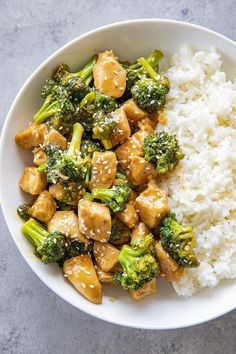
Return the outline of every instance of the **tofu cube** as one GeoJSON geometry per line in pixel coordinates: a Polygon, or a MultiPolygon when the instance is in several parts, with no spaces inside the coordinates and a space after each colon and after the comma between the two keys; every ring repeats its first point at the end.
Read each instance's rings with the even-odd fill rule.
{"type": "Polygon", "coordinates": [[[31,208],[31,215],[35,218],[41,221],[46,223],[50,221],[56,211],[56,204],[51,194],[46,190],[42,192],[41,192],[31,208]]]}
{"type": "Polygon", "coordinates": [[[157,280],[158,279],[154,278],[152,280],[145,284],[139,289],[137,290],[129,291],[129,293],[133,299],[138,300],[139,300],[146,296],[157,292],[157,280]]]}
{"type": "Polygon", "coordinates": [[[93,251],[95,259],[97,263],[104,272],[107,272],[111,270],[118,262],[118,260],[120,252],[117,248],[112,245],[108,243],[102,243],[98,241],[95,241],[93,247],[93,251]]]}
{"type": "Polygon", "coordinates": [[[98,279],[100,283],[110,284],[114,284],[113,277],[112,278],[112,273],[108,272],[104,272],[98,265],[99,264],[94,264],[95,269],[97,274],[98,279]]]}
{"type": "Polygon", "coordinates": [[[147,187],[136,199],[135,206],[141,220],[144,223],[151,229],[156,228],[159,224],[162,218],[168,213],[169,209],[168,201],[165,192],[159,188],[157,186],[154,182],[150,182],[147,187]]]}
{"type": "Polygon", "coordinates": [[[160,242],[156,242],[155,245],[157,257],[161,272],[161,275],[165,277],[167,280],[172,281],[176,281],[182,277],[184,273],[184,268],[178,265],[176,261],[164,250],[160,242]]]}
{"type": "Polygon", "coordinates": [[[30,149],[38,146],[43,143],[47,130],[47,128],[45,124],[37,124],[33,123],[28,127],[20,132],[15,136],[15,141],[21,148],[26,149],[30,149]]]}
{"type": "Polygon", "coordinates": [[[93,153],[92,162],[92,172],[91,179],[89,184],[89,188],[91,189],[96,188],[110,188],[112,185],[115,179],[117,170],[117,161],[115,153],[110,151],[106,151],[108,152],[95,152],[93,153]]]}
{"type": "Polygon", "coordinates": [[[82,234],[86,235],[86,237],[102,242],[106,242],[109,240],[111,233],[111,217],[110,212],[108,207],[99,203],[86,200],[80,200],[78,205],[79,221],[79,229],[82,234]]]}
{"type": "Polygon", "coordinates": [[[88,243],[89,241],[79,230],[78,218],[74,211],[56,211],[56,212],[48,224],[48,231],[51,232],[57,231],[65,235],[69,240],[73,241],[77,241],[85,243],[88,243]]]}
{"type": "Polygon", "coordinates": [[[37,167],[26,167],[22,176],[20,180],[19,184],[22,190],[33,195],[37,195],[39,194],[46,189],[47,183],[47,177],[45,173],[39,173],[37,167]]]}

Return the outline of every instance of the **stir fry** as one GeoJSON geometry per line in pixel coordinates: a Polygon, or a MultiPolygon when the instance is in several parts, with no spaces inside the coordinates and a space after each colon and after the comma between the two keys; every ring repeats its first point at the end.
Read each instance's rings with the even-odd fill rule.
{"type": "Polygon", "coordinates": [[[15,139],[19,147],[32,151],[33,165],[25,168],[19,183],[21,190],[33,196],[32,203],[20,205],[17,210],[18,214],[24,221],[22,231],[34,248],[35,254],[43,263],[57,262],[63,270],[65,278],[83,295],[92,302],[98,304],[102,303],[102,284],[121,285],[135,301],[155,292],[158,277],[163,276],[169,281],[176,281],[183,275],[185,267],[197,267],[199,263],[194,253],[194,233],[192,227],[180,225],[174,213],[170,209],[167,196],[158,186],[158,177],[173,173],[179,162],[184,156],[176,136],[163,132],[155,132],[156,125],[163,121],[165,102],[170,86],[168,78],[159,73],[159,64],[163,56],[159,50],[155,50],[146,58],[138,58],[135,63],[120,62],[113,51],[106,51],[92,57],[84,67],[76,72],[72,72],[66,64],[61,64],[42,88],[41,94],[43,101],[41,106],[35,114],[32,123],[25,129],[17,134],[15,139]]]}

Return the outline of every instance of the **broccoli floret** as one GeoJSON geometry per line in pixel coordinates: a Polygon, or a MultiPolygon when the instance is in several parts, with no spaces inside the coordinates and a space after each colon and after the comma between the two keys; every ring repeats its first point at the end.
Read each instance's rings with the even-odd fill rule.
{"type": "Polygon", "coordinates": [[[26,204],[19,205],[17,209],[17,213],[19,217],[20,217],[24,220],[26,221],[30,219],[31,215],[31,204],[25,203],[26,204]]]}
{"type": "Polygon", "coordinates": [[[135,82],[131,89],[132,96],[136,104],[143,110],[151,114],[158,111],[164,107],[166,94],[169,92],[170,84],[168,79],[162,75],[157,74],[156,72],[148,62],[145,58],[140,58],[138,61],[145,69],[150,77],[144,77],[139,80],[135,82]]]}
{"type": "Polygon", "coordinates": [[[114,213],[117,212],[124,210],[125,206],[129,199],[131,194],[131,190],[128,185],[125,183],[124,184],[120,184],[116,185],[109,189],[107,188],[96,188],[92,190],[90,196],[89,194],[88,199],[97,199],[107,204],[108,206],[114,213]]]}
{"type": "Polygon", "coordinates": [[[39,124],[43,123],[46,120],[53,117],[63,121],[64,122],[70,122],[75,110],[71,100],[68,92],[65,87],[58,84],[52,80],[48,80],[42,89],[41,95],[45,100],[42,106],[39,110],[34,116],[34,121],[39,124]]]}
{"type": "Polygon", "coordinates": [[[53,75],[53,79],[61,85],[66,87],[72,99],[75,103],[81,101],[90,91],[89,85],[93,78],[93,67],[96,62],[96,56],[93,56],[89,61],[84,68],[75,73],[71,73],[69,68],[65,63],[59,66],[56,71],[53,75]]]}
{"type": "Polygon", "coordinates": [[[35,253],[45,264],[57,261],[62,258],[65,254],[67,246],[66,240],[63,234],[57,232],[49,233],[40,223],[35,220],[31,218],[22,225],[22,231],[32,244],[35,248],[35,253]]]}
{"type": "Polygon", "coordinates": [[[123,268],[123,272],[119,273],[115,273],[113,276],[115,281],[121,284],[124,289],[129,290],[136,290],[142,287],[146,283],[150,281],[155,277],[159,275],[160,271],[159,266],[156,260],[152,251],[154,243],[153,237],[151,234],[143,237],[142,243],[136,243],[131,240],[131,246],[123,245],[119,257],[119,262],[123,268]]]}
{"type": "Polygon", "coordinates": [[[122,222],[117,218],[115,216],[112,220],[112,224],[111,235],[108,241],[114,245],[121,245],[126,243],[130,240],[131,236],[131,230],[122,222]]]}
{"type": "Polygon", "coordinates": [[[70,243],[69,242],[68,247],[63,257],[58,262],[59,266],[62,267],[63,267],[64,262],[68,259],[78,256],[82,254],[91,254],[92,248],[92,243],[84,243],[76,241],[74,241],[70,243]]]}
{"type": "Polygon", "coordinates": [[[44,151],[47,156],[47,162],[44,166],[40,166],[38,170],[47,172],[48,182],[54,184],[60,181],[60,180],[76,182],[77,183],[85,183],[89,182],[91,171],[91,159],[88,157],[82,158],[80,151],[80,146],[84,129],[80,123],[75,123],[73,126],[73,133],[69,148],[66,152],[62,150],[56,146],[45,146],[44,151]]]}
{"type": "Polygon", "coordinates": [[[157,173],[162,174],[174,170],[178,164],[180,160],[184,158],[184,154],[181,152],[176,135],[170,135],[163,131],[151,135],[145,138],[144,143],[142,147],[144,153],[144,157],[147,161],[152,163],[156,165],[157,173]]]}
{"type": "MultiPolygon", "coordinates": [[[[134,84],[142,78],[148,76],[148,74],[146,70],[142,64],[138,62],[134,63],[136,64],[130,65],[124,65],[125,68],[127,73],[127,79],[125,95],[126,99],[130,98],[132,96],[131,93],[131,89],[134,84]]],[[[158,50],[154,50],[146,59],[148,63],[154,70],[158,71],[158,67],[159,63],[163,57],[163,53],[162,52],[158,50]]]]}
{"type": "Polygon", "coordinates": [[[176,261],[180,265],[184,267],[199,267],[199,262],[196,257],[193,251],[195,244],[195,238],[192,226],[183,226],[177,222],[175,213],[171,212],[170,211],[164,219],[160,228],[160,232],[161,244],[165,251],[171,255],[176,261]]]}
{"type": "Polygon", "coordinates": [[[81,155],[84,159],[84,157],[89,156],[91,159],[92,157],[94,152],[98,151],[99,152],[103,152],[104,150],[104,149],[98,141],[91,139],[86,139],[82,140],[80,151],[81,151],[81,155]]]}
{"type": "Polygon", "coordinates": [[[96,116],[96,120],[94,121],[93,130],[93,138],[95,139],[99,139],[105,148],[106,149],[108,150],[112,148],[112,144],[111,137],[115,131],[116,129],[116,122],[113,116],[111,115],[107,115],[101,114],[96,116]]]}

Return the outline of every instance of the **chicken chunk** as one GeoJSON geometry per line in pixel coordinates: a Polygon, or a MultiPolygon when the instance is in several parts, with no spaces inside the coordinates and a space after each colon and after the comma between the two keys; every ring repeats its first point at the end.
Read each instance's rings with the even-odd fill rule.
{"type": "Polygon", "coordinates": [[[77,241],[85,243],[89,242],[89,241],[79,230],[78,218],[74,211],[56,211],[56,212],[48,224],[48,231],[51,232],[57,231],[65,235],[69,240],[73,241],[77,241]]]}
{"type": "Polygon", "coordinates": [[[168,280],[171,281],[175,281],[179,279],[183,276],[184,270],[184,268],[179,266],[176,262],[162,247],[160,242],[156,242],[155,245],[158,262],[160,266],[161,274],[163,276],[168,280]]]}
{"type": "Polygon", "coordinates": [[[148,185],[148,186],[136,199],[136,209],[142,222],[144,222],[151,230],[157,227],[163,217],[167,214],[169,210],[168,201],[165,192],[159,188],[157,186],[152,180],[148,185]]]}
{"type": "Polygon", "coordinates": [[[114,146],[122,142],[123,142],[130,137],[131,133],[130,126],[125,113],[124,109],[121,107],[122,108],[118,108],[115,112],[113,112],[112,116],[114,119],[116,123],[116,129],[111,138],[112,144],[114,146]]]}
{"type": "Polygon", "coordinates": [[[109,208],[99,203],[81,199],[79,202],[78,208],[79,218],[79,228],[80,232],[88,237],[101,242],[106,242],[109,240],[111,233],[111,217],[110,213],[109,208]]]}
{"type": "Polygon", "coordinates": [[[34,148],[32,152],[33,152],[33,161],[35,165],[39,166],[44,163],[45,163],[47,159],[47,155],[46,155],[41,147],[37,147],[35,148],[34,148]]]}
{"type": "Polygon", "coordinates": [[[121,220],[127,227],[132,228],[136,226],[139,220],[137,212],[134,207],[133,202],[128,202],[126,205],[125,209],[123,211],[116,213],[116,215],[120,221],[121,220]]]}
{"type": "Polygon", "coordinates": [[[20,132],[15,136],[15,141],[21,148],[26,149],[30,149],[38,146],[43,143],[47,130],[47,128],[45,124],[37,124],[33,123],[28,127],[20,132]]]}
{"type": "Polygon", "coordinates": [[[144,158],[137,156],[131,156],[129,159],[130,164],[129,165],[127,173],[127,176],[130,182],[134,185],[139,186],[137,185],[147,184],[149,179],[152,178],[152,179],[157,177],[157,172],[153,165],[152,164],[147,162],[144,158]]]}
{"type": "Polygon", "coordinates": [[[141,125],[141,129],[137,132],[132,135],[128,140],[117,148],[115,152],[119,163],[124,170],[128,168],[130,161],[129,162],[130,157],[134,156],[138,156],[142,157],[144,155],[143,153],[142,146],[146,137],[153,133],[153,131],[152,126],[144,124],[146,125],[141,125]]]}
{"type": "Polygon", "coordinates": [[[53,198],[50,193],[46,190],[42,192],[41,192],[31,208],[31,216],[41,221],[46,223],[50,221],[56,211],[56,204],[53,198]]]}
{"type": "Polygon", "coordinates": [[[149,234],[150,232],[149,228],[142,222],[139,222],[137,226],[132,230],[132,240],[138,239],[149,234]]]}
{"type": "Polygon", "coordinates": [[[139,108],[136,104],[133,99],[129,99],[122,106],[126,114],[127,118],[130,123],[131,124],[135,124],[146,116],[146,112],[145,112],[139,108]]]}
{"type": "Polygon", "coordinates": [[[20,180],[19,184],[22,190],[33,195],[37,195],[44,191],[46,189],[47,183],[47,177],[45,173],[39,173],[37,167],[26,167],[22,176],[20,180]]]}
{"type": "Polygon", "coordinates": [[[98,279],[100,283],[110,284],[114,284],[113,278],[111,273],[109,272],[105,272],[100,268],[98,264],[94,264],[95,269],[97,274],[98,279]]]}
{"type": "Polygon", "coordinates": [[[112,185],[115,179],[117,170],[117,161],[115,153],[110,151],[105,151],[107,152],[95,152],[93,153],[92,162],[92,172],[91,179],[89,184],[89,188],[91,189],[96,188],[110,188],[112,185]]]}
{"type": "Polygon", "coordinates": [[[118,61],[117,58],[112,51],[104,51],[106,52],[99,53],[97,61],[93,69],[94,83],[95,88],[104,94],[117,98],[121,97],[124,93],[126,88],[126,71],[118,61]]]}
{"type": "Polygon", "coordinates": [[[46,145],[55,145],[59,146],[63,149],[66,149],[67,145],[67,139],[61,134],[56,130],[55,129],[51,129],[45,136],[43,144],[46,145]]]}
{"type": "Polygon", "coordinates": [[[108,243],[103,243],[96,241],[95,240],[93,247],[93,251],[95,259],[97,263],[104,272],[108,272],[109,271],[117,264],[120,252],[117,248],[112,245],[108,243]]]}
{"type": "Polygon", "coordinates": [[[80,293],[90,301],[96,304],[102,304],[102,287],[99,281],[92,261],[90,255],[79,255],[81,256],[74,257],[65,261],[63,267],[64,272],[65,276],[80,293]]]}
{"type": "Polygon", "coordinates": [[[129,292],[132,298],[136,300],[139,300],[146,296],[157,292],[157,280],[158,279],[154,278],[152,280],[145,284],[139,289],[130,291],[129,292]]]}

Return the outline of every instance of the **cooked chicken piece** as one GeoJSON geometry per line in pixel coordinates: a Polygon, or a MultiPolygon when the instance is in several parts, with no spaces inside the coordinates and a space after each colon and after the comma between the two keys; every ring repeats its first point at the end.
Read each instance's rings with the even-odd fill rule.
{"type": "Polygon", "coordinates": [[[93,251],[95,259],[97,263],[105,273],[109,271],[115,266],[118,261],[118,259],[120,252],[117,248],[112,245],[108,243],[103,243],[96,241],[95,240],[93,247],[93,251]]]}
{"type": "Polygon", "coordinates": [[[56,211],[56,204],[53,198],[50,193],[46,190],[42,192],[41,192],[31,208],[31,215],[35,218],[41,221],[46,223],[50,221],[56,211]]]}
{"type": "Polygon", "coordinates": [[[34,164],[38,166],[46,162],[47,158],[47,155],[46,155],[41,147],[38,147],[34,148],[32,152],[33,152],[33,160],[34,164]]]}
{"type": "Polygon", "coordinates": [[[95,152],[93,153],[92,162],[92,174],[89,186],[90,189],[97,188],[110,188],[112,185],[115,179],[117,170],[117,161],[115,153],[110,151],[105,151],[107,152],[95,152]]]}
{"type": "Polygon", "coordinates": [[[151,115],[147,116],[143,119],[138,122],[139,127],[145,128],[149,130],[149,129],[152,130],[150,129],[155,129],[158,123],[158,114],[154,114],[156,115],[151,115]]]}
{"type": "Polygon", "coordinates": [[[136,199],[136,204],[135,202],[136,209],[142,222],[144,222],[151,230],[157,227],[163,217],[167,214],[169,210],[168,201],[165,192],[156,186],[155,182],[151,181],[148,186],[136,199]]]}
{"type": "Polygon", "coordinates": [[[160,266],[161,274],[163,276],[168,280],[171,281],[175,281],[179,279],[183,276],[184,272],[184,268],[178,265],[174,259],[163,249],[160,242],[156,242],[155,245],[158,262],[160,266]]]}
{"type": "Polygon", "coordinates": [[[21,148],[26,149],[30,149],[38,146],[43,143],[45,135],[47,131],[47,128],[45,124],[37,124],[33,123],[27,128],[18,133],[15,138],[15,141],[21,148]]]}
{"type": "Polygon", "coordinates": [[[139,289],[137,290],[129,291],[130,294],[133,299],[138,300],[139,300],[146,296],[157,292],[157,280],[158,279],[154,278],[152,280],[145,284],[139,289]]]}
{"type": "Polygon", "coordinates": [[[130,165],[129,163],[129,167],[127,171],[127,176],[130,182],[134,185],[139,186],[137,185],[147,184],[149,179],[152,178],[152,179],[157,177],[157,172],[155,168],[152,164],[147,162],[144,158],[137,156],[131,156],[129,159],[130,165]]]}
{"type": "Polygon", "coordinates": [[[131,188],[131,194],[129,200],[129,201],[134,203],[135,202],[137,197],[137,193],[133,190],[131,188]]]}
{"type": "Polygon", "coordinates": [[[47,177],[45,173],[39,173],[37,167],[26,167],[22,176],[20,180],[19,184],[22,190],[33,195],[37,195],[39,194],[46,189],[47,183],[47,177]]]}
{"type": "Polygon", "coordinates": [[[90,301],[96,304],[102,304],[102,287],[99,281],[92,261],[90,255],[79,255],[81,256],[74,257],[65,261],[63,267],[64,272],[66,277],[80,293],[84,296],[90,301]]]}
{"type": "Polygon", "coordinates": [[[85,235],[89,238],[102,242],[106,242],[109,240],[111,233],[111,217],[110,213],[109,208],[99,203],[93,202],[86,200],[80,200],[78,205],[79,221],[79,230],[85,235]]]}
{"type": "Polygon", "coordinates": [[[117,58],[112,51],[104,51],[106,52],[99,53],[97,61],[93,69],[94,83],[95,88],[104,94],[117,98],[121,97],[124,93],[126,86],[126,71],[118,61],[117,58]]]}
{"type": "Polygon", "coordinates": [[[45,136],[43,144],[46,145],[55,145],[59,146],[63,149],[66,149],[67,145],[67,139],[61,134],[56,130],[54,129],[50,129],[45,136]]]}
{"type": "Polygon", "coordinates": [[[113,117],[116,123],[116,129],[111,138],[112,144],[114,146],[122,142],[123,142],[130,137],[131,133],[130,126],[125,113],[124,109],[121,107],[112,113],[112,117],[113,117]]]}
{"type": "Polygon", "coordinates": [[[67,182],[63,183],[60,183],[54,184],[49,187],[49,193],[56,199],[69,205],[76,206],[77,206],[79,200],[83,197],[84,191],[84,189],[79,189],[76,183],[72,182],[67,182]]]}
{"type": "Polygon", "coordinates": [[[149,228],[142,222],[139,222],[137,226],[132,230],[132,240],[138,239],[149,234],[150,232],[149,228]]]}
{"type": "Polygon", "coordinates": [[[135,227],[139,220],[137,212],[134,207],[133,202],[128,202],[126,205],[125,209],[123,211],[116,213],[116,215],[120,221],[121,220],[127,227],[131,228],[135,227]]]}
{"type": "Polygon", "coordinates": [[[56,211],[56,212],[48,224],[48,231],[51,232],[57,231],[65,235],[69,240],[73,241],[77,241],[85,243],[89,242],[88,238],[87,238],[79,231],[79,227],[77,215],[72,211],[56,211]]]}
{"type": "Polygon", "coordinates": [[[128,140],[117,148],[115,152],[119,163],[121,167],[125,170],[128,168],[129,164],[129,160],[131,156],[138,156],[142,157],[144,155],[143,153],[142,146],[146,137],[153,133],[153,130],[150,125],[146,124],[141,124],[141,129],[137,132],[132,135],[128,140]]]}
{"type": "Polygon", "coordinates": [[[98,279],[100,283],[113,284],[114,284],[113,278],[111,273],[109,272],[105,272],[97,265],[99,264],[94,264],[94,267],[96,271],[98,279]]]}
{"type": "Polygon", "coordinates": [[[147,114],[147,113],[140,109],[136,104],[133,99],[130,99],[126,101],[122,106],[126,114],[127,118],[130,123],[131,124],[135,124],[140,120],[144,118],[147,114]]]}

